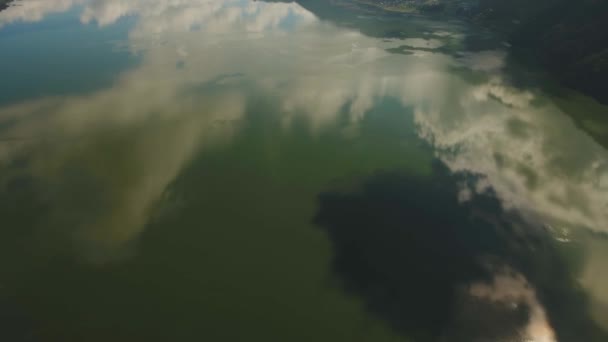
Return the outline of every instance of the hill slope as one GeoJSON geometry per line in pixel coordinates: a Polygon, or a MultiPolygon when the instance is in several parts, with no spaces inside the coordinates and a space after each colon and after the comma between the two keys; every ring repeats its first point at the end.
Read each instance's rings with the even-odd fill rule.
{"type": "Polygon", "coordinates": [[[519,57],[536,62],[547,69],[557,78],[568,85],[592,96],[601,102],[608,104],[608,90],[604,84],[608,76],[608,0],[512,0],[508,1],[500,0],[353,0],[373,5],[392,11],[414,11],[420,13],[438,13],[463,17],[507,34],[519,57]]]}

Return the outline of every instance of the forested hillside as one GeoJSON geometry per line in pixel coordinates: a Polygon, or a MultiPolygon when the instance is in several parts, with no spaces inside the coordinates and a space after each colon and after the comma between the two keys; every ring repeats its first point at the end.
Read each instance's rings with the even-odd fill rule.
{"type": "Polygon", "coordinates": [[[7,8],[10,2],[12,2],[12,0],[0,0],[0,11],[1,11],[7,8]]]}
{"type": "Polygon", "coordinates": [[[414,12],[425,14],[440,14],[448,16],[458,16],[501,32],[507,35],[514,48],[517,57],[540,64],[559,80],[594,97],[601,102],[608,103],[608,91],[604,83],[608,76],[608,0],[490,0],[352,0],[362,3],[374,5],[391,11],[414,12]]]}

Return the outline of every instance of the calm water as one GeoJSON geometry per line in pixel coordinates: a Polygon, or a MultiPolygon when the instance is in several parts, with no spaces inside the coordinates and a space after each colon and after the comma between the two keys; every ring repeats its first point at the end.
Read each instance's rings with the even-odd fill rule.
{"type": "Polygon", "coordinates": [[[489,33],[460,22],[383,13],[345,1],[303,0],[297,3],[238,0],[19,0],[0,15],[0,340],[53,342],[224,341],[596,342],[608,340],[608,109],[581,95],[559,87],[539,73],[510,61],[508,44],[489,33]]]}

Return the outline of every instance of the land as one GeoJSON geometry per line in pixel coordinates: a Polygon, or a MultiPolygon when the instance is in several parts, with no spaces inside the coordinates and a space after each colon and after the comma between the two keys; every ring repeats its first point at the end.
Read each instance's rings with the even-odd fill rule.
{"type": "MultiPolygon", "coordinates": [[[[425,8],[427,2],[415,1],[393,0],[359,0],[355,1],[363,4],[375,6],[390,11],[406,13],[416,13],[429,10],[430,8],[425,8]]],[[[438,4],[438,1],[434,0],[433,2],[429,1],[428,3],[438,4]]]]}
{"type": "MultiPolygon", "coordinates": [[[[317,7],[323,7],[327,11],[327,3],[339,2],[371,6],[392,12],[441,16],[448,18],[461,18],[491,29],[505,36],[512,47],[512,57],[520,62],[535,64],[543,69],[559,82],[593,97],[601,103],[608,104],[608,90],[605,85],[608,75],[608,0],[434,0],[297,0],[305,7],[314,12],[317,7]]],[[[15,0],[0,0],[0,11],[5,10],[15,0]]],[[[347,15],[338,10],[332,17],[347,15]]],[[[267,0],[266,1],[284,2],[292,0],[267,0]]]]}
{"type": "Polygon", "coordinates": [[[10,3],[14,0],[0,0],[0,11],[2,11],[9,7],[10,3]]]}
{"type": "Polygon", "coordinates": [[[592,96],[602,103],[608,104],[608,91],[605,85],[605,81],[608,77],[608,1],[600,0],[581,0],[577,1],[561,1],[556,5],[542,10],[522,19],[521,24],[511,35],[511,41],[514,46],[520,49],[519,53],[524,58],[538,62],[563,82],[568,85],[592,96]]]}
{"type": "Polygon", "coordinates": [[[427,14],[435,14],[447,16],[457,16],[500,32],[506,36],[513,47],[514,57],[522,61],[538,64],[559,81],[591,96],[600,102],[608,105],[608,91],[604,83],[608,76],[608,1],[602,0],[514,0],[510,1],[498,0],[352,0],[356,2],[379,7],[388,11],[427,14]]]}
{"type": "Polygon", "coordinates": [[[396,12],[419,13],[457,12],[461,10],[465,10],[470,6],[472,1],[462,0],[354,0],[355,2],[375,6],[387,10],[396,12]]]}

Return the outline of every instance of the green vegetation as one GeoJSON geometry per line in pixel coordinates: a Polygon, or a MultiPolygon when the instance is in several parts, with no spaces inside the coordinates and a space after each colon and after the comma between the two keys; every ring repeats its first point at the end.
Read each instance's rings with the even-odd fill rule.
{"type": "Polygon", "coordinates": [[[391,11],[421,13],[425,14],[436,13],[448,16],[459,16],[501,32],[508,36],[518,59],[537,62],[563,83],[592,96],[601,102],[608,103],[608,92],[605,91],[604,80],[608,78],[608,22],[606,15],[608,11],[608,1],[596,0],[582,0],[578,1],[566,0],[514,0],[510,1],[498,0],[353,0],[357,2],[369,4],[391,11]]]}
{"type": "Polygon", "coordinates": [[[368,5],[370,5],[382,8],[386,10],[397,12],[406,13],[415,13],[419,11],[419,8],[415,1],[385,0],[386,1],[364,0],[357,0],[357,2],[368,5]]]}
{"type": "Polygon", "coordinates": [[[608,76],[608,22],[606,14],[608,13],[608,1],[583,0],[575,1],[553,0],[555,4],[540,11],[533,12],[522,20],[522,24],[511,34],[511,40],[515,47],[522,48],[525,57],[538,61],[562,81],[572,87],[582,91],[594,97],[601,102],[608,103],[608,93],[605,88],[605,80],[608,76]]]}
{"type": "Polygon", "coordinates": [[[0,0],[0,11],[4,10],[4,9],[8,8],[9,4],[14,0],[0,0]]]}

